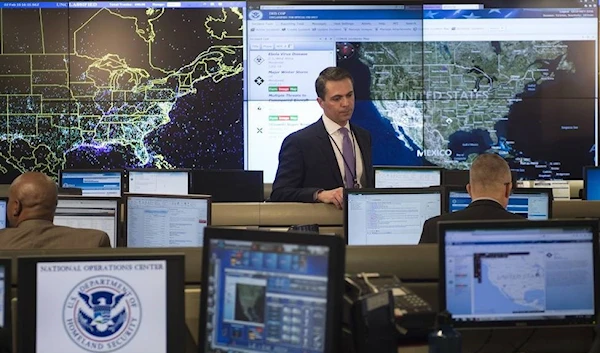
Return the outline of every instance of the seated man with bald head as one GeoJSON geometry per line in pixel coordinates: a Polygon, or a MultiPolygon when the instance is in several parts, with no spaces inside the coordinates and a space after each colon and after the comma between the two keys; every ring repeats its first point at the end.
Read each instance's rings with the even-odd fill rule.
{"type": "Polygon", "coordinates": [[[110,247],[110,243],[107,233],[98,230],[74,228],[54,225],[53,222],[58,200],[57,186],[52,179],[42,173],[34,172],[27,172],[16,178],[11,185],[9,191],[9,198],[7,206],[7,218],[10,227],[0,231],[0,250],[11,249],[66,249],[110,247]]]}
{"type": "Polygon", "coordinates": [[[438,222],[443,221],[493,220],[525,219],[521,216],[510,212],[506,210],[511,192],[512,188],[512,181],[510,169],[506,161],[496,154],[482,154],[476,158],[472,164],[469,174],[470,181],[466,188],[472,200],[469,206],[462,210],[437,216],[427,220],[424,224],[420,241],[420,243],[437,243],[438,239],[438,222]]]}

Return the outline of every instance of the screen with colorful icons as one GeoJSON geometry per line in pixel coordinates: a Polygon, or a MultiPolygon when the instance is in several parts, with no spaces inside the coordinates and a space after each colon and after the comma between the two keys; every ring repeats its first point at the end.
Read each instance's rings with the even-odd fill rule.
{"type": "Polygon", "coordinates": [[[208,255],[212,260],[208,281],[214,286],[212,300],[207,301],[210,305],[208,318],[212,324],[207,330],[209,346],[205,352],[216,352],[234,350],[266,352],[285,350],[290,353],[318,353],[325,352],[325,340],[327,309],[329,248],[325,246],[308,246],[280,243],[250,241],[232,241],[212,239],[208,255]]]}

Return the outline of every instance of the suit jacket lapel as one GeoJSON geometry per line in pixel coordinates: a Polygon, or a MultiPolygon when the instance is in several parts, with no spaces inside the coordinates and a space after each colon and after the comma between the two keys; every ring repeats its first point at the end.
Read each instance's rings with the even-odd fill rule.
{"type": "Polygon", "coordinates": [[[360,149],[363,163],[363,172],[365,175],[368,185],[372,185],[371,180],[372,176],[367,167],[372,165],[371,157],[371,153],[366,152],[372,147],[367,145],[367,142],[364,135],[358,131],[354,129],[351,123],[351,128],[355,136],[360,149]]]}
{"type": "Polygon", "coordinates": [[[344,185],[341,174],[335,154],[328,134],[321,116],[319,127],[316,135],[317,137],[318,145],[321,150],[332,173],[336,181],[340,185],[344,185]]]}

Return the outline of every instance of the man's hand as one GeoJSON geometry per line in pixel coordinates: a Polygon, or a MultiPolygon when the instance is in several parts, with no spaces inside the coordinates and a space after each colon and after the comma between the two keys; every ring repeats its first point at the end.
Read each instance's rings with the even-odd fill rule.
{"type": "Polygon", "coordinates": [[[326,190],[320,191],[317,195],[317,200],[323,203],[334,204],[338,209],[342,209],[343,203],[343,186],[335,189],[330,190],[326,190]]]}

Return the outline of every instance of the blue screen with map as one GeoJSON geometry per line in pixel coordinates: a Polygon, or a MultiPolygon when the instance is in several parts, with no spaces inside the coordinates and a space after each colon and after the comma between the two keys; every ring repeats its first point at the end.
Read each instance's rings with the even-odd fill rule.
{"type": "Polygon", "coordinates": [[[315,101],[314,80],[323,68],[335,65],[348,69],[353,75],[356,102],[351,122],[370,131],[372,138],[373,164],[378,165],[434,165],[449,169],[469,169],[472,160],[480,153],[493,152],[505,158],[518,179],[564,179],[581,178],[581,166],[596,164],[597,114],[597,51],[598,21],[596,4],[575,0],[543,1],[537,0],[485,1],[453,3],[429,2],[419,6],[413,3],[320,5],[300,4],[290,5],[274,1],[253,1],[248,3],[248,100],[246,162],[248,168],[265,170],[265,182],[272,182],[277,165],[277,153],[285,136],[318,120],[322,112],[315,101]]]}
{"type": "Polygon", "coordinates": [[[575,226],[556,227],[550,226],[519,229],[506,225],[487,228],[467,227],[463,229],[447,229],[442,237],[445,255],[443,279],[445,286],[445,306],[457,322],[477,322],[483,324],[496,322],[558,320],[574,318],[585,320],[594,318],[595,312],[594,294],[595,276],[593,234],[591,227],[575,226]]]}
{"type": "Polygon", "coordinates": [[[325,246],[305,246],[291,244],[211,239],[210,245],[210,268],[208,281],[214,289],[208,297],[207,336],[205,352],[221,352],[235,350],[259,352],[303,353],[317,353],[324,352],[326,325],[329,247],[325,246]]]}

